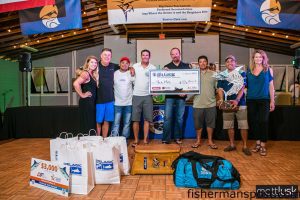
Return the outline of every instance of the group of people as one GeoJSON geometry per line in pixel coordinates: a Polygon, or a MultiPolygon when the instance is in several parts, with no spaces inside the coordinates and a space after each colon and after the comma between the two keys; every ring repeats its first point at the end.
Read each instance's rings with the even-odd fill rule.
{"type": "MultiPolygon", "coordinates": [[[[121,57],[119,65],[111,63],[112,53],[111,49],[105,48],[101,51],[99,62],[95,56],[88,56],[84,65],[78,72],[78,76],[73,85],[80,98],[79,102],[80,118],[80,127],[82,132],[86,132],[97,127],[97,134],[107,138],[111,122],[112,123],[111,134],[130,137],[131,121],[134,135],[133,147],[139,144],[139,132],[141,117],[143,113],[143,130],[144,134],[143,143],[149,144],[148,138],[149,128],[153,118],[153,102],[152,97],[149,93],[149,71],[158,69],[150,63],[151,53],[148,49],[141,50],[141,62],[131,65],[129,57],[121,57]],[[120,132],[120,124],[123,120],[123,128],[120,132]]],[[[269,66],[266,52],[257,49],[252,56],[252,63],[246,72],[239,70],[239,76],[243,77],[244,83],[239,92],[225,96],[232,106],[238,108],[233,112],[223,112],[223,128],[228,130],[230,144],[223,151],[231,151],[236,150],[234,139],[234,118],[237,117],[238,127],[241,131],[243,146],[242,150],[245,155],[252,155],[247,145],[248,131],[249,126],[257,141],[251,152],[258,152],[263,156],[267,155],[266,146],[268,135],[268,124],[269,112],[275,109],[274,98],[273,71],[269,66]],[[244,94],[247,87],[247,95],[244,94]]],[[[214,71],[210,69],[207,57],[203,55],[198,58],[198,63],[201,74],[201,94],[193,95],[193,116],[196,133],[196,142],[190,147],[197,148],[201,145],[201,133],[205,126],[208,136],[207,144],[209,148],[214,149],[219,148],[213,141],[213,131],[216,126],[217,107],[224,103],[224,96],[234,84],[227,79],[217,80],[214,71]]],[[[165,96],[165,108],[162,143],[167,144],[171,143],[171,136],[174,132],[174,141],[178,144],[182,144],[183,134],[183,118],[185,110],[186,94],[165,96]]],[[[190,69],[190,65],[182,62],[180,49],[175,47],[170,50],[171,62],[164,66],[163,70],[184,69],[190,69]]],[[[237,62],[235,57],[231,55],[225,58],[226,69],[228,74],[235,72],[237,62]]]]}

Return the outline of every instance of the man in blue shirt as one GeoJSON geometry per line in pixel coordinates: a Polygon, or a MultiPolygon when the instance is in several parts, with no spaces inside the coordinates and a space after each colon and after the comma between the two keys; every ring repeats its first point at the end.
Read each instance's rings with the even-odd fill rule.
{"type": "Polygon", "coordinates": [[[100,55],[99,67],[99,84],[97,89],[96,110],[97,133],[97,135],[101,135],[101,131],[103,137],[107,137],[109,128],[109,123],[114,121],[114,92],[113,88],[114,82],[114,72],[119,68],[118,65],[110,62],[111,61],[112,53],[111,49],[105,48],[102,51],[100,55]]]}
{"type": "Polygon", "coordinates": [[[217,103],[219,106],[223,103],[225,95],[226,96],[225,100],[229,100],[234,108],[238,106],[238,110],[234,112],[229,112],[223,111],[223,128],[228,130],[229,139],[231,144],[223,150],[226,152],[232,151],[237,149],[234,143],[234,118],[237,117],[238,127],[241,132],[242,142],[243,140],[243,146],[242,150],[245,155],[249,156],[251,153],[247,146],[248,129],[246,101],[245,97],[244,90],[246,83],[246,75],[244,71],[238,72],[236,68],[236,60],[234,56],[230,55],[225,58],[226,72],[221,72],[227,76],[223,80],[219,80],[217,85],[219,98],[220,98],[217,103]],[[239,88],[239,82],[241,82],[241,86],[239,88]]]}

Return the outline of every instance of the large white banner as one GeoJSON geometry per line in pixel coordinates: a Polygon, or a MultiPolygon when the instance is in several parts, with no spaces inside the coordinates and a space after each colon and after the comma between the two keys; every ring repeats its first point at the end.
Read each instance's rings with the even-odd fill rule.
{"type": "Polygon", "coordinates": [[[211,8],[212,0],[147,0],[107,0],[109,24],[122,24],[145,23],[162,23],[177,22],[210,21],[211,12],[211,8]]]}

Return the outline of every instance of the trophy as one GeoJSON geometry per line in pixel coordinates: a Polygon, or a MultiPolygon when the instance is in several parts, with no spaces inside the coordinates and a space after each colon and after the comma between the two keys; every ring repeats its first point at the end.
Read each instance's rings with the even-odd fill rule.
{"type": "Polygon", "coordinates": [[[238,94],[238,93],[242,88],[244,84],[244,80],[239,71],[243,66],[239,67],[229,73],[227,69],[221,72],[217,72],[212,76],[214,77],[218,80],[225,80],[229,82],[229,84],[232,84],[232,86],[227,92],[220,88],[220,90],[222,90],[224,94],[224,101],[221,102],[219,106],[220,109],[226,112],[234,112],[238,110],[239,108],[238,106],[234,107],[231,100],[227,100],[227,97],[232,95],[234,94],[238,94]]]}

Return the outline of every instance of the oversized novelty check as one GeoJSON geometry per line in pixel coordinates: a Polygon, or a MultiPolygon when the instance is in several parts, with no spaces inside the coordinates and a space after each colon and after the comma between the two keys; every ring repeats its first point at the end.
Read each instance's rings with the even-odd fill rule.
{"type": "Polygon", "coordinates": [[[70,172],[70,167],[56,162],[53,162],[32,158],[31,162],[30,181],[30,186],[32,186],[52,192],[67,197],[69,192],[70,172]]]}
{"type": "Polygon", "coordinates": [[[149,90],[150,94],[200,94],[200,70],[198,69],[188,69],[184,70],[156,70],[150,71],[149,75],[150,79],[149,90]]]}

